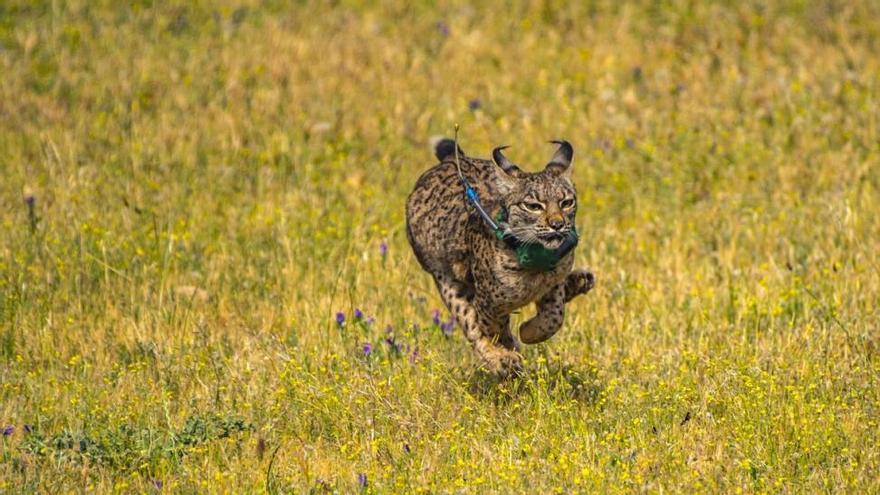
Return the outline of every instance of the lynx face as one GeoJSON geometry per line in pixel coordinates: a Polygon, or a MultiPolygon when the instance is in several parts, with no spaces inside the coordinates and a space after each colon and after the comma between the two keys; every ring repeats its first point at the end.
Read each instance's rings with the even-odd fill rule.
{"type": "Polygon", "coordinates": [[[502,196],[502,202],[507,211],[511,233],[521,241],[527,243],[539,243],[550,249],[556,249],[574,228],[574,224],[577,207],[575,189],[570,178],[570,172],[572,153],[571,146],[566,142],[558,142],[560,148],[543,171],[531,174],[523,172],[515,165],[508,161],[499,148],[493,151],[493,158],[497,166],[496,177],[502,196]]]}

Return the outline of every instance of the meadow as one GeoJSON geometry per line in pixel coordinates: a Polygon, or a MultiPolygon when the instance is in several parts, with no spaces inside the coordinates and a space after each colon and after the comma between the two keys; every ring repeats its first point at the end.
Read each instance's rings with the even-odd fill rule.
{"type": "Polygon", "coordinates": [[[880,4],[870,0],[844,1],[528,1],[502,7],[489,1],[371,2],[5,0],[0,5],[0,488],[3,493],[880,493],[880,4]],[[404,230],[404,201],[418,176],[435,162],[429,140],[452,133],[458,123],[464,150],[486,158],[494,145],[511,144],[507,155],[528,170],[540,169],[554,150],[547,140],[567,138],[575,147],[574,178],[579,194],[577,265],[596,272],[596,289],[569,305],[564,328],[546,344],[525,348],[526,371],[519,379],[498,380],[484,372],[409,249],[404,230]]]}

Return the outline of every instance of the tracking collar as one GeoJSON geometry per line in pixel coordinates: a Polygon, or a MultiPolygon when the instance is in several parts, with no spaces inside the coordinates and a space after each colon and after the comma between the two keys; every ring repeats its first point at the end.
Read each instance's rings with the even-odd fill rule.
{"type": "Polygon", "coordinates": [[[518,263],[525,270],[537,272],[545,272],[554,270],[561,259],[571,252],[577,245],[579,238],[576,228],[572,229],[560,246],[555,249],[549,249],[538,243],[527,243],[523,242],[510,233],[506,210],[502,209],[496,219],[492,218],[481,205],[477,192],[462,175],[461,177],[465,190],[466,198],[476,210],[483,220],[492,230],[497,239],[505,243],[508,247],[516,252],[518,263]]]}

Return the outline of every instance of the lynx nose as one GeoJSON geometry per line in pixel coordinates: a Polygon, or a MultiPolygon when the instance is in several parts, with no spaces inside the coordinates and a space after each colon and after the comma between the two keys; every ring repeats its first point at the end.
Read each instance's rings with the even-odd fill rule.
{"type": "Polygon", "coordinates": [[[558,231],[564,228],[565,224],[564,219],[560,216],[556,217],[551,217],[548,222],[551,228],[558,231]]]}

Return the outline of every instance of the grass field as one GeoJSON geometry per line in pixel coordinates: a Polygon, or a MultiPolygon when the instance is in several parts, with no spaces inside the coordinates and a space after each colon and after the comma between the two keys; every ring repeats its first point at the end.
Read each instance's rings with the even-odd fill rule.
{"type": "Polygon", "coordinates": [[[619,2],[527,2],[507,9],[485,2],[426,2],[404,8],[396,2],[196,2],[8,1],[0,9],[0,492],[133,492],[616,493],[880,493],[880,4],[873,1],[619,2]],[[434,162],[428,139],[451,133],[458,122],[464,149],[484,158],[494,145],[513,144],[507,156],[533,171],[544,165],[554,149],[545,141],[562,137],[574,143],[581,238],[575,263],[595,270],[598,287],[570,305],[564,329],[548,343],[525,349],[526,375],[500,383],[484,372],[458,329],[450,333],[429,276],[419,269],[404,235],[404,201],[416,178],[434,162]]]}

